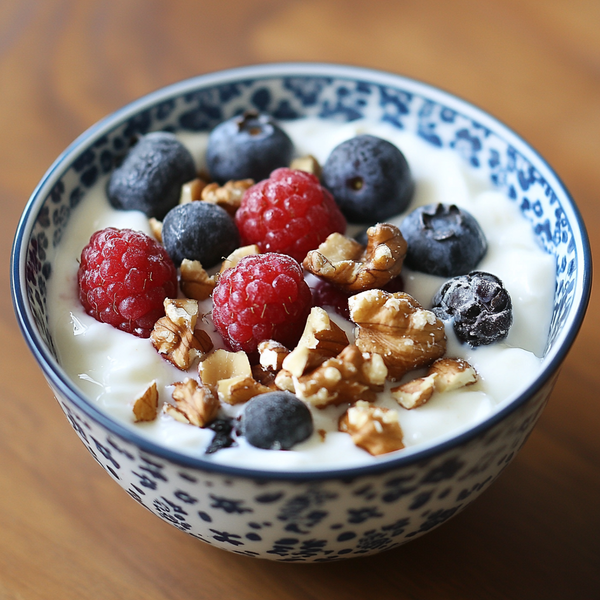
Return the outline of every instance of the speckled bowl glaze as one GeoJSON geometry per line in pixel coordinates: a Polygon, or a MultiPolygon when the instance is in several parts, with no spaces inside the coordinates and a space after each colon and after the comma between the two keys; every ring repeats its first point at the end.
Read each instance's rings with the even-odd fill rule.
{"type": "Polygon", "coordinates": [[[86,131],[52,165],[30,198],[16,233],[12,266],[12,290],[16,312],[25,338],[75,432],[99,464],[135,500],[162,519],[206,543],[240,554],[289,562],[327,561],[370,554],[398,546],[435,528],[467,506],[492,483],[523,445],[544,407],[559,370],[583,320],[591,285],[590,251],[584,226],[570,195],[544,160],[518,136],[486,113],[441,90],[395,75],[345,66],[310,64],[278,64],[249,67],[201,76],[165,88],[130,104],[86,131]],[[215,464],[159,447],[112,419],[84,398],[59,365],[46,318],[46,283],[52,276],[54,255],[68,220],[89,187],[122,155],[132,136],[155,130],[207,131],[228,117],[252,107],[284,120],[310,116],[346,122],[365,116],[415,133],[434,147],[451,148],[517,205],[544,249],[556,257],[557,273],[553,313],[543,371],[523,392],[480,424],[449,440],[364,467],[320,472],[268,472],[215,464]]]}

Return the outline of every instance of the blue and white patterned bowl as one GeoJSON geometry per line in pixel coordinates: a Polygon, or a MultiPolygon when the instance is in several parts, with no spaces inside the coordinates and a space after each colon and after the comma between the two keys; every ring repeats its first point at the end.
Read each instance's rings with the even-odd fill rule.
{"type": "Polygon", "coordinates": [[[569,194],[544,160],[518,136],[486,113],[443,91],[400,76],[351,67],[313,64],[286,64],[249,67],[197,77],[157,91],[123,108],[86,131],[52,165],[30,198],[18,227],[13,250],[12,289],[15,308],[23,334],[73,428],[94,458],[135,500],[177,528],[208,543],[240,554],[282,561],[325,561],[370,554],[400,545],[427,532],[460,511],[490,485],[520,449],[542,411],[562,363],[582,323],[591,287],[591,256],[584,225],[569,194]],[[346,122],[366,116],[415,133],[431,145],[454,150],[517,205],[543,247],[556,257],[557,273],[553,313],[543,371],[519,397],[478,425],[444,443],[369,466],[323,472],[274,473],[216,464],[165,449],[131,431],[86,400],[58,363],[46,316],[46,287],[64,228],[84,194],[123,152],[132,136],[155,130],[206,131],[240,111],[253,107],[283,120],[309,116],[346,122]]]}

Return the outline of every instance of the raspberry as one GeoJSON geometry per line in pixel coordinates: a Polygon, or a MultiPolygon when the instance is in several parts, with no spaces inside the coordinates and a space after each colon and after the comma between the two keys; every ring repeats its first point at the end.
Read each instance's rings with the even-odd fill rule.
{"type": "Polygon", "coordinates": [[[82,251],[78,274],[79,298],[86,312],[99,321],[140,337],[149,337],[155,322],[164,314],[163,300],[168,297],[177,297],[177,274],[175,266],[164,248],[153,239],[141,232],[128,229],[121,230],[110,227],[93,234],[88,244],[82,251]]]}
{"type": "Polygon", "coordinates": [[[216,328],[230,348],[236,351],[243,350],[249,353],[255,352],[259,342],[268,339],[273,339],[289,347],[294,347],[301,335],[311,306],[311,292],[303,277],[303,271],[298,262],[286,255],[274,253],[246,256],[236,266],[223,272],[213,292],[213,320],[216,328]]]}
{"type": "Polygon", "coordinates": [[[257,244],[262,252],[274,252],[287,254],[301,262],[309,251],[315,249],[333,232],[344,233],[346,225],[345,219],[330,193],[322,187],[315,176],[303,171],[280,168],[272,172],[270,178],[261,181],[247,190],[243,197],[240,208],[236,214],[236,224],[240,232],[242,245],[257,244]]]}

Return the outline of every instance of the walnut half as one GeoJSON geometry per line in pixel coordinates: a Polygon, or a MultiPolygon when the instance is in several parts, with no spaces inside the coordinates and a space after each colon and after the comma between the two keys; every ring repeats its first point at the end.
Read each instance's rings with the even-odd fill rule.
{"type": "Polygon", "coordinates": [[[367,229],[368,243],[366,248],[357,242],[338,233],[333,233],[315,250],[309,252],[303,262],[304,268],[313,274],[331,283],[347,292],[354,292],[383,287],[393,278],[400,274],[407,249],[407,244],[398,228],[392,224],[385,223],[376,225],[367,229]]]}
{"type": "Polygon", "coordinates": [[[411,296],[402,292],[390,293],[380,290],[368,290],[349,298],[350,318],[357,326],[355,330],[355,344],[361,351],[377,353],[382,356],[389,371],[389,379],[398,380],[409,371],[430,365],[433,361],[443,356],[446,349],[446,340],[444,324],[430,311],[426,310],[411,296]]]}
{"type": "Polygon", "coordinates": [[[163,406],[163,411],[179,421],[185,423],[194,425],[198,427],[205,427],[217,417],[220,405],[217,395],[213,387],[199,384],[193,379],[186,378],[183,382],[174,383],[174,389],[172,396],[175,404],[165,403],[163,406]]]}

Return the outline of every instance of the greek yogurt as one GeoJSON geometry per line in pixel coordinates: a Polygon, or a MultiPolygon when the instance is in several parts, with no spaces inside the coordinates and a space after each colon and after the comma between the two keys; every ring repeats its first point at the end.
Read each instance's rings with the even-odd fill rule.
{"type": "MultiPolygon", "coordinates": [[[[197,376],[196,364],[185,374],[160,357],[149,341],[120,331],[87,315],[79,303],[77,289],[78,258],[93,232],[109,226],[136,229],[150,234],[147,218],[140,211],[115,211],[105,196],[106,179],[98,182],[74,211],[59,247],[48,292],[49,323],[63,369],[88,399],[118,421],[163,447],[216,462],[248,468],[286,471],[354,467],[399,456],[452,437],[486,418],[514,398],[540,372],[551,316],[555,277],[555,258],[538,247],[528,222],[522,217],[517,206],[471,170],[455,152],[434,148],[418,137],[385,124],[362,121],[343,124],[310,118],[281,124],[295,143],[297,155],[313,154],[322,165],[335,145],[358,134],[367,133],[389,140],[402,150],[408,160],[417,188],[409,210],[430,203],[452,203],[469,211],[478,221],[487,237],[489,249],[477,268],[498,275],[511,295],[513,306],[513,325],[505,341],[475,349],[459,343],[449,326],[446,331],[448,339],[447,356],[467,359],[480,375],[478,383],[459,390],[434,395],[424,406],[408,411],[399,406],[388,392],[395,384],[387,383],[376,404],[397,411],[404,434],[405,449],[376,458],[354,445],[349,435],[337,430],[338,420],[346,406],[312,409],[315,434],[289,451],[263,450],[249,445],[244,438],[237,438],[237,445],[207,456],[203,453],[213,437],[213,431],[184,424],[161,412],[154,422],[133,423],[132,402],[155,379],[161,404],[172,395],[173,383],[197,376]]],[[[426,308],[445,279],[404,269],[402,273],[406,291],[426,308]]],[[[194,155],[199,169],[203,167],[208,134],[179,134],[180,139],[194,155]]],[[[199,325],[211,336],[216,348],[224,347],[207,314],[199,325]]],[[[352,343],[353,325],[332,312],[330,317],[346,331],[352,343]]],[[[236,417],[244,405],[222,407],[225,414],[236,417]]],[[[210,299],[200,303],[200,313],[210,313],[210,299]]],[[[404,215],[399,215],[389,221],[399,226],[404,215]]],[[[401,383],[421,374],[416,372],[409,374],[401,383]]]]}

